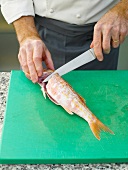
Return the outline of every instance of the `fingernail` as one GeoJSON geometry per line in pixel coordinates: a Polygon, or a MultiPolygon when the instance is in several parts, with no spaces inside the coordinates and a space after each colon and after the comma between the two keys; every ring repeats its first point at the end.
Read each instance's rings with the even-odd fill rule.
{"type": "Polygon", "coordinates": [[[103,61],[103,58],[99,57],[101,58],[98,58],[99,61],[103,61]]]}
{"type": "Polygon", "coordinates": [[[32,82],[35,83],[38,81],[35,79],[33,79],[32,82]]]}
{"type": "Polygon", "coordinates": [[[104,52],[105,54],[109,54],[110,52],[110,50],[105,50],[104,52]]]}
{"type": "Polygon", "coordinates": [[[41,71],[39,74],[38,72],[38,76],[41,77],[42,75],[41,71]]]}

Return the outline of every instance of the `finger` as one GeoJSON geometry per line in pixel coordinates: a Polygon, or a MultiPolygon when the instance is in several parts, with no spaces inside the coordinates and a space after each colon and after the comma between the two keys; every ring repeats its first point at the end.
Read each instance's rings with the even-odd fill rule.
{"type": "Polygon", "coordinates": [[[121,38],[116,39],[113,39],[112,37],[112,43],[111,41],[113,48],[117,48],[119,46],[120,42],[120,40],[119,39],[121,38]]]}
{"type": "Polygon", "coordinates": [[[124,36],[120,35],[119,41],[120,39],[120,44],[122,44],[124,42],[125,38],[124,36]]]}
{"type": "Polygon", "coordinates": [[[20,60],[21,66],[24,72],[29,73],[29,69],[27,63],[27,56],[26,51],[23,47],[22,49],[21,47],[20,52],[18,56],[19,60],[20,60]]]}
{"type": "Polygon", "coordinates": [[[113,48],[117,48],[118,47],[120,43],[119,30],[120,29],[119,26],[117,26],[112,29],[112,33],[111,38],[112,36],[111,40],[112,38],[112,44],[113,48]]]}
{"type": "Polygon", "coordinates": [[[30,76],[33,83],[37,82],[38,81],[38,77],[35,67],[33,60],[33,53],[32,49],[28,48],[27,47],[26,53],[27,51],[27,63],[29,70],[30,76]]]}
{"type": "Polygon", "coordinates": [[[22,64],[22,59],[19,51],[18,58],[20,65],[22,64]]]}
{"type": "Polygon", "coordinates": [[[101,39],[103,39],[102,43],[102,47],[105,54],[109,54],[110,52],[110,44],[111,38],[110,31],[109,31],[105,29],[104,31],[103,29],[103,38],[101,39]]]}
{"type": "Polygon", "coordinates": [[[52,60],[51,55],[48,49],[46,47],[45,49],[45,55],[44,60],[47,67],[48,68],[52,70],[54,70],[54,65],[52,60]]]}
{"type": "Polygon", "coordinates": [[[31,79],[29,73],[28,72],[30,71],[25,71],[23,68],[22,63],[22,59],[20,53],[19,51],[18,58],[23,71],[28,79],[31,79]]]}
{"type": "Polygon", "coordinates": [[[33,57],[33,59],[35,66],[36,71],[39,77],[40,76],[43,74],[42,58],[42,54],[43,50],[42,46],[38,46],[37,48],[34,48],[33,57]]]}
{"type": "Polygon", "coordinates": [[[103,60],[102,47],[102,42],[101,44],[102,39],[101,28],[100,26],[95,25],[94,30],[94,36],[93,40],[94,44],[94,52],[97,57],[98,60],[101,61],[103,60]]]}
{"type": "Polygon", "coordinates": [[[31,80],[30,74],[25,72],[26,77],[31,80]]]}
{"type": "Polygon", "coordinates": [[[124,42],[126,35],[127,37],[128,32],[127,28],[123,25],[121,25],[120,34],[120,39],[119,37],[120,41],[120,44],[124,42]]]}

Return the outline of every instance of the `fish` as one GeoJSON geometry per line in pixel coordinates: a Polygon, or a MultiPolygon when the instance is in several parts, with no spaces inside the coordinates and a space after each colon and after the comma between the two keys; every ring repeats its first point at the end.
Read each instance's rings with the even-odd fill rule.
{"type": "Polygon", "coordinates": [[[75,114],[87,121],[87,122],[89,125],[92,132],[97,139],[100,140],[100,132],[103,131],[111,133],[109,134],[113,134],[115,133],[111,130],[98,119],[91,111],[87,106],[84,98],[76,92],[75,91],[61,76],[57,73],[53,75],[47,83],[45,82],[44,84],[43,80],[53,72],[52,70],[46,70],[42,73],[44,74],[40,77],[39,78],[38,83],[41,87],[41,91],[42,91],[45,98],[46,100],[46,96],[48,96],[50,100],[56,104],[57,105],[59,105],[65,109],[65,111],[71,115],[75,114]]]}

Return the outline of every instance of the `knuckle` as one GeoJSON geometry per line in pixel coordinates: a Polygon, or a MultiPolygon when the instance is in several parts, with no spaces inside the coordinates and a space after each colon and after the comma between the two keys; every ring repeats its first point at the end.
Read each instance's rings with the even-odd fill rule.
{"type": "Polygon", "coordinates": [[[102,27],[102,24],[97,23],[94,28],[96,31],[100,31],[102,27]]]}
{"type": "MultiPolygon", "coordinates": [[[[32,51],[28,50],[27,53],[27,57],[30,58],[32,58],[32,51]]],[[[29,60],[30,60],[31,59],[29,59],[29,60]]]]}
{"type": "Polygon", "coordinates": [[[115,33],[119,32],[119,27],[113,27],[113,32],[115,33]]]}
{"type": "Polygon", "coordinates": [[[35,45],[34,47],[34,51],[35,57],[40,56],[41,55],[43,51],[43,47],[40,45],[35,45]]]}
{"type": "Polygon", "coordinates": [[[107,35],[111,33],[110,32],[112,29],[112,25],[106,25],[105,23],[104,28],[105,32],[107,35]]]}
{"type": "Polygon", "coordinates": [[[36,56],[33,57],[33,61],[38,61],[41,57],[36,55],[36,56]]]}
{"type": "Polygon", "coordinates": [[[39,60],[39,57],[38,56],[34,56],[33,59],[34,63],[35,62],[39,60]]]}
{"type": "Polygon", "coordinates": [[[20,47],[20,52],[21,54],[25,53],[25,48],[24,47],[20,47]]]}
{"type": "Polygon", "coordinates": [[[25,69],[27,67],[27,63],[22,63],[22,65],[25,69]]]}
{"type": "Polygon", "coordinates": [[[113,26],[109,24],[107,25],[105,25],[104,27],[105,31],[106,29],[109,33],[110,31],[111,30],[113,26]]]}
{"type": "Polygon", "coordinates": [[[120,34],[123,36],[126,36],[127,32],[127,31],[128,30],[125,29],[121,30],[120,34]]]}
{"type": "Polygon", "coordinates": [[[36,74],[32,73],[31,72],[31,76],[34,80],[36,78],[36,74]]]}
{"type": "Polygon", "coordinates": [[[29,66],[33,65],[33,61],[32,60],[28,60],[28,62],[27,62],[29,66]]]}
{"type": "Polygon", "coordinates": [[[35,42],[34,40],[34,45],[36,48],[40,48],[42,45],[42,44],[41,40],[36,40],[35,42]]]}
{"type": "Polygon", "coordinates": [[[31,43],[26,43],[26,46],[27,50],[31,50],[32,48],[31,43]]]}
{"type": "Polygon", "coordinates": [[[101,43],[102,42],[98,41],[94,43],[96,44],[94,46],[96,47],[100,47],[101,45],[101,43]]]}

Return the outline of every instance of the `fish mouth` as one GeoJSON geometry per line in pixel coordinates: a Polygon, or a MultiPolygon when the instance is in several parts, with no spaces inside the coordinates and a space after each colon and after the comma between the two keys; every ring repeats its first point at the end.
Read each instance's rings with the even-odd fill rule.
{"type": "MultiPolygon", "coordinates": [[[[53,73],[53,70],[44,70],[43,75],[42,76],[38,78],[38,82],[39,84],[42,83],[40,84],[45,83],[43,81],[51,74],[53,73]]],[[[45,84],[47,84],[46,82],[45,84]]]]}
{"type": "Polygon", "coordinates": [[[53,71],[51,70],[44,70],[43,75],[42,76],[38,78],[38,84],[43,88],[45,93],[47,93],[47,91],[46,86],[48,82],[43,82],[49,75],[53,73],[53,71]]]}
{"type": "Polygon", "coordinates": [[[51,70],[48,70],[44,71],[42,76],[38,78],[38,83],[41,87],[44,97],[46,98],[46,93],[47,95],[51,101],[58,105],[58,102],[51,97],[52,96],[48,94],[46,86],[48,83],[49,82],[43,82],[49,75],[53,73],[53,71],[51,70]]]}

